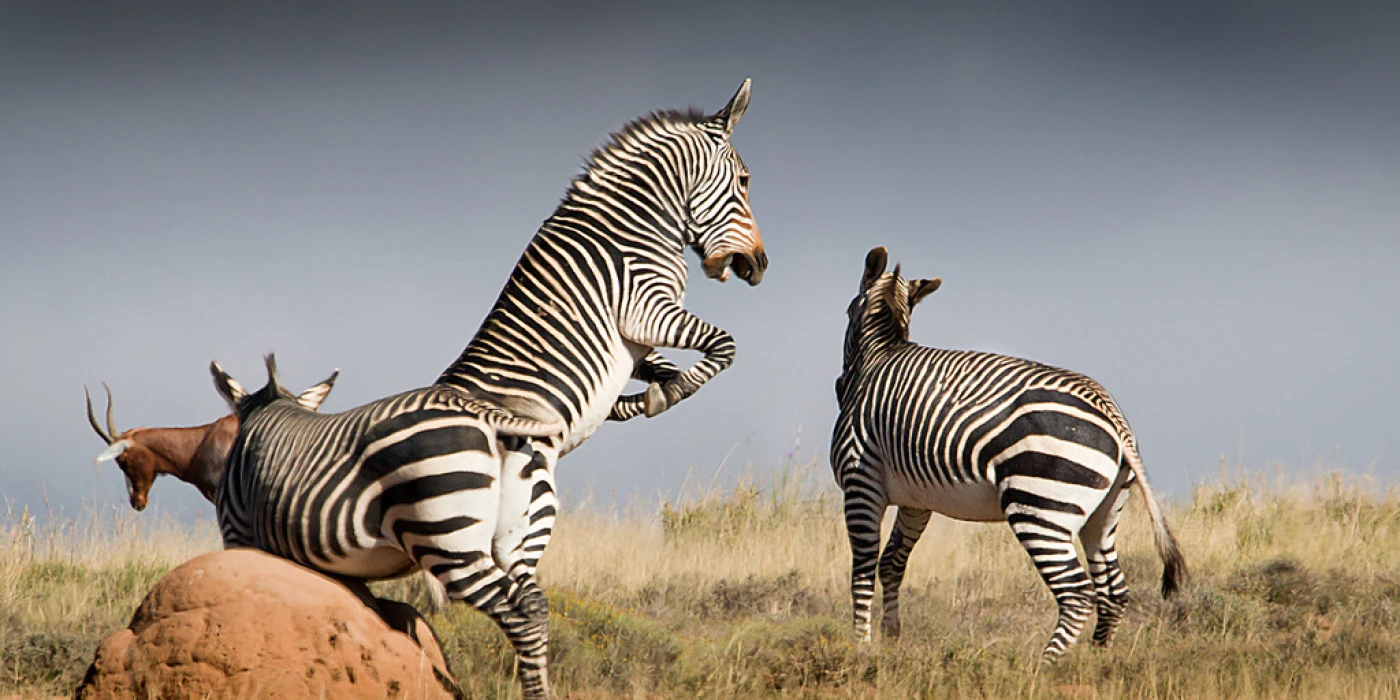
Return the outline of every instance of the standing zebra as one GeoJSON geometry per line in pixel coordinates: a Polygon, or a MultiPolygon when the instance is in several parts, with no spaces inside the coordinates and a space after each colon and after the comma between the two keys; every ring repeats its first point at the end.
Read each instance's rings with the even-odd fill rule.
{"type": "Polygon", "coordinates": [[[842,373],[835,383],[840,409],[832,438],[831,464],[842,492],[853,563],[851,582],[855,630],[869,641],[877,561],[884,602],[882,634],[899,636],[898,596],[909,555],[934,511],[963,521],[1007,521],[1056,599],[1060,618],[1041,659],[1051,663],[1076,641],[1093,606],[1098,613],[1093,642],[1108,645],[1129,598],[1115,548],[1115,531],[1132,483],[1140,485],[1154,529],[1157,550],[1164,563],[1162,594],[1172,595],[1186,579],[1186,564],[1147,481],[1130,426],[1106,390],[1084,375],[1020,359],[987,353],[926,348],[908,340],[911,308],[940,286],[940,280],[905,280],[897,268],[886,274],[887,251],[879,246],[868,253],[859,292],[849,306],[842,373]],[[884,555],[879,554],[881,522],[889,504],[899,509],[884,555]],[[1089,573],[1078,562],[1073,540],[1077,533],[1085,548],[1089,573]]]}
{"type": "Polygon", "coordinates": [[[558,514],[553,472],[558,458],[586,440],[603,421],[655,415],[682,401],[731,363],[736,349],[730,335],[685,311],[686,247],[699,253],[707,276],[724,282],[732,272],[752,285],[760,283],[768,261],[748,203],[749,171],[728,140],[748,104],[750,84],[746,79],[728,105],[715,114],[661,112],[633,121],[595,153],[556,210],[531,241],[476,336],[433,386],[392,397],[332,417],[308,412],[289,402],[273,377],[262,391],[248,395],[216,365],[211,368],[220,391],[240,415],[241,427],[220,494],[218,519],[226,546],[254,546],[324,571],[366,579],[391,577],[418,565],[443,581],[450,595],[485,612],[504,630],[515,650],[526,697],[547,696],[547,604],[533,576],[558,514]],[[654,350],[657,346],[699,350],[704,357],[683,372],[654,350]],[[631,377],[650,383],[642,394],[619,396],[631,377]]]}

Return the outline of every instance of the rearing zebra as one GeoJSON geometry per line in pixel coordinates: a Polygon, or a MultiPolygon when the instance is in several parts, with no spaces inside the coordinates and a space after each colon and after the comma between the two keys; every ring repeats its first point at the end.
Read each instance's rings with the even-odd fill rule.
{"type": "Polygon", "coordinates": [[[715,114],[660,112],[632,122],[600,149],[529,244],[483,325],[455,363],[433,385],[332,416],[299,411],[274,382],[249,397],[215,365],[216,384],[241,415],[240,434],[227,468],[218,508],[225,544],[257,547],[328,572],[368,579],[390,577],[420,565],[442,580],[452,598],[467,601],[493,618],[513,643],[526,697],[547,696],[547,604],[533,577],[558,512],[553,473],[558,457],[579,446],[605,420],[656,414],[685,399],[732,362],[735,346],[730,335],[683,310],[687,247],[700,254],[707,275],[724,282],[732,272],[756,286],[769,263],[748,203],[749,171],[728,140],[749,103],[748,79],[725,107],[715,114]],[[654,351],[660,346],[702,351],[704,358],[683,372],[654,351]],[[652,383],[643,394],[619,397],[631,377],[652,383]]]}
{"type": "Polygon", "coordinates": [[[1132,431],[1111,397],[1098,383],[1084,375],[1020,359],[986,353],[926,348],[907,339],[912,307],[940,286],[940,280],[905,280],[897,268],[886,274],[887,251],[879,246],[868,253],[859,292],[849,307],[842,373],[835,384],[841,410],[832,437],[831,458],[834,475],[845,496],[845,516],[853,560],[851,589],[856,630],[869,641],[877,561],[884,602],[882,634],[899,636],[898,596],[909,555],[934,511],[965,521],[1007,521],[1057,600],[1059,620],[1041,661],[1052,662],[1077,640],[1092,606],[1098,609],[1093,642],[1108,645],[1129,599],[1115,548],[1116,527],[1132,483],[1141,487],[1154,528],[1157,550],[1164,564],[1161,592],[1169,597],[1185,582],[1186,564],[1147,481],[1132,431]],[[881,521],[889,504],[899,509],[884,555],[879,554],[881,521]],[[1076,533],[1085,547],[1089,573],[1078,562],[1073,540],[1076,533]]]}

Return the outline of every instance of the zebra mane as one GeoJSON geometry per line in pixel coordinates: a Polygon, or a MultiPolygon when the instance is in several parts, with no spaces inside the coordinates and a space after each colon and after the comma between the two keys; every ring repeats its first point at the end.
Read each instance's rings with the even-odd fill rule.
{"type": "Polygon", "coordinates": [[[257,391],[248,394],[246,398],[240,403],[240,411],[253,409],[267,404],[279,399],[287,399],[296,400],[296,395],[281,385],[274,353],[269,353],[264,358],[268,376],[267,384],[257,391]]]}
{"type": "Polygon", "coordinates": [[[686,126],[702,127],[708,124],[714,119],[715,115],[705,113],[702,109],[692,106],[683,111],[675,110],[658,110],[628,122],[620,129],[610,133],[607,142],[591,151],[583,166],[585,172],[601,165],[610,153],[624,149],[629,145],[643,141],[660,128],[686,126]]]}

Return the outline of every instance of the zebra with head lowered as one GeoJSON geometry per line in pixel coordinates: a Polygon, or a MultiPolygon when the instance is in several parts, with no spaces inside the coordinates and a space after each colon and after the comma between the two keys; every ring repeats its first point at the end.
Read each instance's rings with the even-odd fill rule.
{"type": "Polygon", "coordinates": [[[556,210],[534,236],[474,339],[434,385],[329,417],[301,410],[272,382],[260,392],[247,396],[215,365],[216,385],[237,406],[242,426],[220,490],[219,521],[226,546],[253,546],[331,573],[366,579],[391,577],[418,565],[443,581],[451,598],[463,600],[491,616],[507,635],[515,650],[526,697],[547,696],[547,604],[535,581],[535,568],[550,538],[558,507],[553,475],[557,459],[586,440],[604,420],[657,414],[689,396],[733,361],[735,346],[730,335],[683,310],[687,247],[699,253],[707,276],[723,281],[732,273],[756,286],[768,263],[748,202],[749,171],[728,140],[749,102],[747,79],[728,105],[715,114],[660,112],[632,122],[597,151],[556,210]],[[655,352],[657,346],[699,350],[704,357],[684,372],[655,352]],[[651,383],[641,395],[619,396],[631,377],[651,383]]]}
{"type": "Polygon", "coordinates": [[[1020,359],[987,353],[932,349],[908,340],[912,307],[940,286],[940,280],[904,280],[898,268],[886,273],[887,251],[879,246],[868,253],[859,292],[849,306],[842,372],[835,385],[841,410],[832,437],[831,464],[845,500],[845,517],[853,560],[851,584],[855,627],[867,642],[871,635],[871,610],[877,571],[883,590],[882,634],[896,638],[900,631],[898,596],[909,555],[934,511],[965,521],[1007,521],[1056,599],[1060,617],[1041,661],[1052,662],[1077,640],[1092,608],[1096,608],[1095,644],[1109,644],[1129,597],[1115,548],[1115,531],[1131,485],[1139,484],[1153,525],[1157,550],[1164,563],[1162,593],[1171,596],[1186,579],[1186,564],[1150,487],[1129,424],[1105,389],[1085,375],[1020,359]],[[882,519],[889,505],[899,507],[893,530],[881,556],[879,551],[882,519]],[[1073,541],[1076,533],[1084,546],[1089,572],[1080,565],[1073,541]]]}

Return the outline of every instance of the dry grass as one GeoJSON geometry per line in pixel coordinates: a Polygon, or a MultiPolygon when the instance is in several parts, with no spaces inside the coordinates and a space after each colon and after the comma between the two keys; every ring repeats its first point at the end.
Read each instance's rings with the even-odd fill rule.
{"type": "MultiPolygon", "coordinates": [[[[1338,473],[1305,483],[1226,474],[1170,514],[1195,577],[1180,599],[1165,602],[1155,593],[1160,573],[1143,510],[1135,498],[1120,529],[1124,566],[1136,598],[1111,650],[1078,645],[1054,668],[1036,672],[1036,662],[1054,622],[1053,601],[1005,525],[970,525],[936,518],[914,554],[904,594],[904,637],[897,643],[858,646],[849,634],[848,551],[835,490],[816,472],[666,505],[660,514],[618,515],[580,507],[563,519],[540,574],[553,604],[553,674],[557,688],[568,697],[1041,697],[1154,698],[1398,697],[1400,689],[1400,494],[1338,473]]],[[[124,625],[147,588],[168,568],[217,544],[210,524],[183,530],[170,523],[150,527],[121,510],[78,527],[71,522],[36,531],[33,519],[11,513],[0,535],[0,695],[65,693],[79,679],[101,636],[124,625]]],[[[474,697],[515,697],[510,655],[503,638],[484,617],[467,609],[432,619],[464,688],[474,697]]],[[[416,578],[376,585],[383,594],[421,602],[416,578]]]]}

